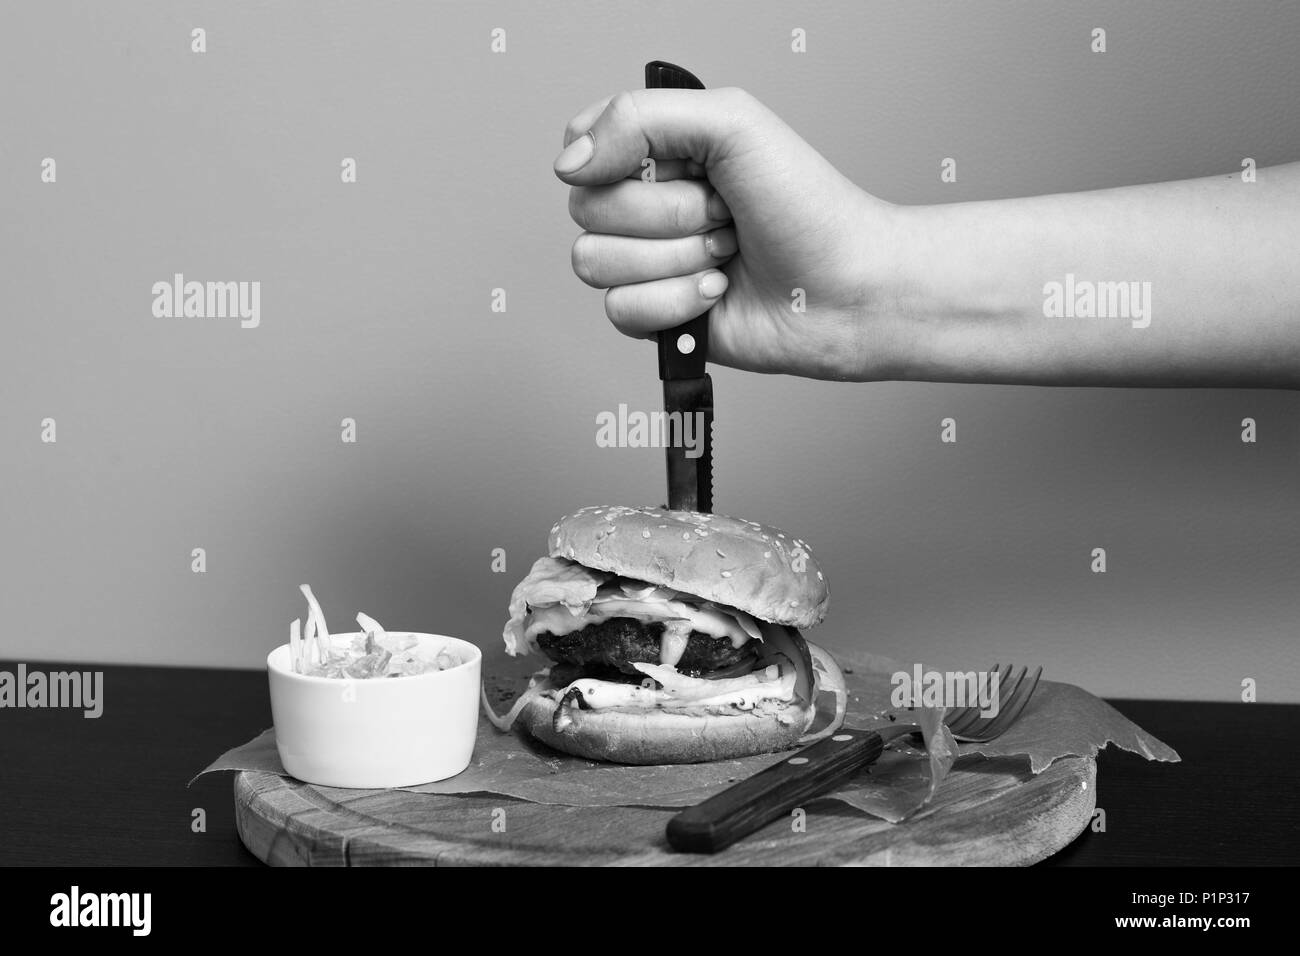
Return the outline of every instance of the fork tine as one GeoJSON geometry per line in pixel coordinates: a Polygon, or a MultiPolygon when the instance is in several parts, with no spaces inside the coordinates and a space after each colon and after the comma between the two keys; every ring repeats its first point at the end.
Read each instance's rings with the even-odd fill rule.
{"type": "Polygon", "coordinates": [[[1020,683],[1005,704],[1000,704],[998,714],[994,716],[986,727],[982,728],[981,732],[985,739],[990,740],[1004,733],[1018,718],[1028,704],[1041,677],[1042,667],[1038,666],[1027,683],[1022,680],[1029,673],[1027,667],[1020,683]]]}
{"type": "MultiPolygon", "coordinates": [[[[980,718],[980,708],[976,706],[970,706],[953,711],[945,717],[945,721],[948,725],[949,729],[954,735],[966,733],[980,718]]],[[[989,673],[998,674],[1000,685],[1005,677],[1005,671],[999,671],[1003,665],[995,664],[989,673]]]]}
{"type": "MultiPolygon", "coordinates": [[[[945,714],[943,720],[950,730],[955,735],[968,725],[977,717],[978,709],[968,706],[960,708],[950,708],[945,714]]],[[[998,665],[994,665],[992,670],[996,672],[998,665]]]]}
{"type": "Polygon", "coordinates": [[[1022,704],[1016,704],[1030,685],[1024,681],[1029,674],[1029,667],[1023,667],[999,689],[998,711],[984,720],[983,724],[975,730],[982,739],[990,740],[1001,734],[1015,719],[1022,704]]]}
{"type": "Polygon", "coordinates": [[[978,719],[979,712],[977,707],[966,707],[952,711],[945,716],[945,722],[954,735],[962,734],[968,726],[978,719]]]}
{"type": "Polygon", "coordinates": [[[1001,679],[998,688],[998,713],[984,717],[980,712],[978,706],[972,708],[978,719],[965,725],[962,732],[965,737],[986,738],[990,728],[1002,713],[1006,706],[1014,697],[1027,670],[1021,670],[1018,675],[1014,665],[1007,665],[1000,673],[1001,679]]]}
{"type": "Polygon", "coordinates": [[[1042,675],[1042,667],[1038,666],[1026,684],[1020,688],[1020,692],[1010,709],[1004,726],[997,728],[999,734],[1003,732],[1009,724],[1016,720],[1028,705],[1042,675]]]}
{"type": "MultiPolygon", "coordinates": [[[[1018,675],[1012,669],[1012,676],[999,689],[998,714],[1000,715],[1003,709],[1003,701],[1009,702],[1014,699],[1024,679],[1028,673],[1028,667],[1021,669],[1018,675]]],[[[996,719],[996,714],[993,719],[996,719]]]]}

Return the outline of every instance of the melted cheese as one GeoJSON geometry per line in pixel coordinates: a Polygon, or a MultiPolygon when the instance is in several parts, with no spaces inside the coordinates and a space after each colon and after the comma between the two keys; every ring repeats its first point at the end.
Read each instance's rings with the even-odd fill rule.
{"type": "Polygon", "coordinates": [[[675,668],[687,649],[692,628],[689,622],[681,621],[667,621],[665,625],[661,640],[660,655],[660,664],[675,668]]]}
{"type": "Polygon", "coordinates": [[[666,599],[653,594],[640,599],[619,594],[597,595],[586,608],[573,608],[560,604],[531,608],[524,630],[525,639],[531,644],[537,635],[547,633],[561,636],[578,631],[591,624],[599,623],[615,618],[630,618],[646,623],[683,621],[693,630],[718,638],[730,638],[733,648],[740,648],[751,636],[734,615],[713,607],[704,607],[673,599],[666,599]]]}

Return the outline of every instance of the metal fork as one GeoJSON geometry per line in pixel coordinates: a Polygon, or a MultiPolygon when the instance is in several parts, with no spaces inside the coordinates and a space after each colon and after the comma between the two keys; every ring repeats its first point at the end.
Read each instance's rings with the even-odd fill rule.
{"type": "Polygon", "coordinates": [[[944,722],[958,742],[988,742],[1000,736],[1017,720],[1036,688],[1042,673],[1041,666],[1034,669],[1031,677],[1029,668],[1021,668],[1018,674],[1014,665],[994,665],[990,672],[999,675],[998,713],[983,718],[979,706],[962,708],[945,713],[944,722]]]}
{"type": "MultiPolygon", "coordinates": [[[[673,817],[667,827],[667,838],[674,850],[714,854],[808,801],[834,788],[877,760],[889,742],[921,732],[918,724],[899,723],[872,730],[842,729],[673,817]]],[[[965,742],[989,742],[1002,734],[1019,718],[1038,684],[1043,668],[1028,669],[998,664],[989,671],[998,678],[997,713],[984,716],[978,704],[945,712],[944,721],[957,741],[965,742]]]]}

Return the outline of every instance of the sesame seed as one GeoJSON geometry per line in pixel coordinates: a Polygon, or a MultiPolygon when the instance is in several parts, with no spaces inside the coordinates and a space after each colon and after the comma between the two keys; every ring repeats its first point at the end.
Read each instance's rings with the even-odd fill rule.
{"type": "Polygon", "coordinates": [[[771,556],[771,551],[764,551],[763,556],[765,558],[770,558],[771,556]]]}
{"type": "Polygon", "coordinates": [[[690,533],[685,531],[682,535],[683,540],[690,540],[690,533]]]}
{"type": "Polygon", "coordinates": [[[727,570],[720,571],[722,578],[729,578],[732,574],[732,572],[727,570]]]}
{"type": "Polygon", "coordinates": [[[817,577],[819,580],[823,580],[823,573],[819,571],[817,573],[817,577]]]}
{"type": "Polygon", "coordinates": [[[649,529],[642,529],[642,538],[651,538],[651,533],[649,529]]]}
{"type": "Polygon", "coordinates": [[[726,555],[719,549],[715,549],[715,553],[721,558],[726,558],[726,555]]]}
{"type": "Polygon", "coordinates": [[[573,558],[575,554],[575,550],[573,546],[569,546],[567,551],[569,558],[573,558]]]}

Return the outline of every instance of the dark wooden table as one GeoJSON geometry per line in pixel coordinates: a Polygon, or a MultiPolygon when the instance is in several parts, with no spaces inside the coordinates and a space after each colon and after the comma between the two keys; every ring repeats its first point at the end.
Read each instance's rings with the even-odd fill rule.
{"type": "MultiPolygon", "coordinates": [[[[223,751],[254,736],[271,724],[265,673],[255,671],[104,666],[104,714],[98,719],[84,719],[80,711],[0,709],[0,865],[261,865],[243,847],[234,829],[231,775],[209,775],[187,789],[187,780],[223,751]],[[196,810],[202,810],[206,829],[196,833],[196,810]]],[[[1295,865],[1300,859],[1300,705],[1115,700],[1115,707],[1182,753],[1181,765],[1154,764],[1111,749],[1099,757],[1098,806],[1105,810],[1105,832],[1087,832],[1045,865],[1295,865]]],[[[28,663],[30,669],[69,670],[75,665],[28,663]]]]}

